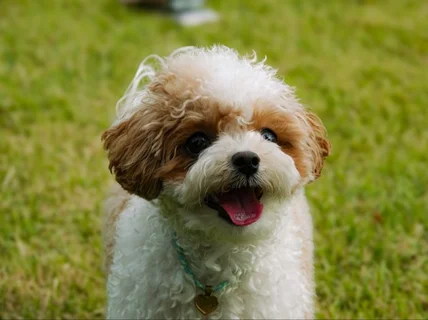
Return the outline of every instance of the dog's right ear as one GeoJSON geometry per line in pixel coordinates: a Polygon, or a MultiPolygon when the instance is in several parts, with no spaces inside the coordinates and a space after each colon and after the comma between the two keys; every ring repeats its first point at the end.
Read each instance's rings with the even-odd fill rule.
{"type": "Polygon", "coordinates": [[[330,154],[331,150],[331,145],[327,137],[326,130],[321,120],[313,113],[308,111],[304,111],[304,115],[303,117],[310,130],[309,138],[307,143],[310,147],[310,151],[312,155],[312,174],[314,179],[317,179],[321,174],[322,169],[324,164],[324,159],[330,154]]]}
{"type": "Polygon", "coordinates": [[[118,124],[111,127],[102,134],[102,139],[104,143],[104,148],[108,151],[109,167],[110,171],[114,174],[117,181],[125,190],[148,200],[152,200],[158,196],[162,188],[162,180],[155,175],[161,165],[162,147],[162,128],[160,123],[156,121],[152,122],[153,119],[141,110],[132,115],[132,117],[118,124]]]}

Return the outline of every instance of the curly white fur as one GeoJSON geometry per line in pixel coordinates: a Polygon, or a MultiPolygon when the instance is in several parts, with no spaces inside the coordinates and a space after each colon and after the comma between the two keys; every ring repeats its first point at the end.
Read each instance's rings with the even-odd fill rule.
{"type": "MultiPolygon", "coordinates": [[[[144,60],[130,86],[117,105],[117,119],[113,127],[130,119],[137,111],[148,112],[160,102],[147,87],[160,75],[170,75],[179,80],[173,83],[175,94],[183,97],[181,104],[172,106],[170,116],[178,121],[186,116],[186,109],[194,101],[217,101],[219,109],[240,111],[235,123],[229,124],[212,145],[202,152],[183,178],[162,181],[162,190],[155,201],[147,201],[135,195],[131,196],[122,210],[116,227],[114,252],[108,279],[108,319],[188,318],[197,319],[204,317],[195,309],[193,300],[198,291],[192,280],[183,270],[172,242],[172,236],[175,231],[191,268],[201,283],[216,285],[227,279],[231,284],[215,295],[219,298],[219,308],[207,317],[211,319],[259,319],[314,318],[314,289],[312,263],[312,221],[302,186],[314,177],[305,178],[301,176],[292,157],[281,150],[277,144],[264,140],[258,131],[242,129],[242,125],[251,123],[255,106],[260,102],[288,113],[300,120],[305,128],[299,143],[307,147],[310,135],[310,125],[302,116],[304,110],[295,97],[293,89],[277,78],[275,70],[256,60],[256,56],[242,58],[233,50],[220,45],[207,49],[188,47],[177,50],[168,57],[150,56],[144,60]],[[235,188],[244,185],[262,187],[264,209],[261,217],[257,222],[245,227],[236,227],[221,220],[215,212],[202,204],[204,198],[208,193],[224,191],[232,184],[235,188]],[[258,174],[247,180],[235,175],[229,159],[238,151],[253,151],[261,158],[258,174]],[[148,60],[153,60],[155,65],[149,65],[148,60]]],[[[153,140],[150,150],[142,150],[158,158],[167,131],[171,129],[165,125],[153,140]]],[[[144,125],[144,130],[159,126],[160,120],[144,125]]],[[[166,83],[164,91],[172,90],[166,83]]],[[[310,157],[301,161],[312,161],[310,157]]]]}
{"type": "MultiPolygon", "coordinates": [[[[302,189],[292,197],[281,204],[269,208],[269,215],[278,217],[276,227],[266,240],[240,243],[228,242],[218,238],[219,245],[213,246],[211,240],[205,241],[198,234],[179,229],[179,224],[173,224],[177,231],[180,244],[193,271],[202,283],[218,284],[225,279],[230,280],[230,285],[217,295],[220,307],[208,317],[212,319],[288,319],[313,318],[313,300],[314,288],[312,280],[312,270],[305,274],[305,270],[312,262],[312,229],[311,220],[302,189]]],[[[108,319],[201,319],[205,318],[195,309],[193,300],[196,294],[200,293],[189,276],[184,272],[172,243],[173,228],[167,218],[159,214],[160,209],[165,216],[186,215],[185,209],[177,208],[174,202],[163,203],[160,208],[134,195],[118,221],[115,253],[108,281],[108,319]]]]}

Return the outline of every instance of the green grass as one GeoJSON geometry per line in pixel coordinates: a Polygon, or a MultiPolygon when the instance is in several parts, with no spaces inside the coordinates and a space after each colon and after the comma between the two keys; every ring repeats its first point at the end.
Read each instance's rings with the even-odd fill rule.
{"type": "Polygon", "coordinates": [[[124,8],[116,0],[32,1],[0,1],[0,318],[92,318],[104,316],[105,284],[101,269],[102,256],[100,230],[101,202],[111,179],[99,135],[113,120],[115,102],[121,96],[142,58],[151,53],[166,55],[179,46],[221,43],[246,53],[254,49],[285,76],[286,81],[296,87],[303,103],[311,107],[324,121],[333,145],[333,154],[328,160],[321,179],[307,188],[315,219],[316,267],[318,303],[317,316],[323,318],[428,318],[428,169],[428,2],[396,0],[385,1],[253,0],[226,0],[209,2],[222,16],[222,22],[188,29],[177,26],[165,16],[124,8]]]}

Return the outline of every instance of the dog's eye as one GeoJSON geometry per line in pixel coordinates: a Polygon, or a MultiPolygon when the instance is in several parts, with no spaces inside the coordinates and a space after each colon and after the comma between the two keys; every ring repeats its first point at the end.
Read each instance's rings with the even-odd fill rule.
{"type": "Polygon", "coordinates": [[[211,142],[208,136],[201,132],[199,132],[194,134],[186,141],[185,146],[186,149],[189,153],[193,155],[197,155],[211,144],[211,142]]]}
{"type": "Polygon", "coordinates": [[[275,133],[271,130],[267,128],[265,128],[261,130],[261,134],[264,139],[271,142],[276,143],[277,141],[277,137],[275,133]]]}

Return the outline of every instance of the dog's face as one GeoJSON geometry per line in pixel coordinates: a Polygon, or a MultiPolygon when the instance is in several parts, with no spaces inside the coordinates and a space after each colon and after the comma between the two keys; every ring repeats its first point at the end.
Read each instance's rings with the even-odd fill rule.
{"type": "Polygon", "coordinates": [[[290,88],[274,77],[275,73],[272,69],[239,57],[231,50],[217,47],[210,50],[191,49],[162,60],[164,69],[150,77],[150,83],[140,91],[128,92],[127,108],[132,111],[102,135],[110,162],[110,168],[123,188],[146,199],[164,198],[174,202],[177,207],[176,218],[188,227],[197,230],[211,230],[226,235],[269,231],[276,225],[275,206],[290,197],[296,189],[315,179],[320,175],[324,158],[329,154],[330,145],[325,136],[325,130],[317,117],[303,109],[295,99],[290,88]]]}

